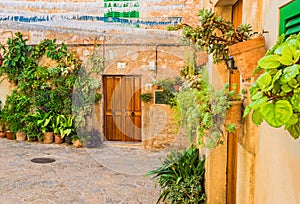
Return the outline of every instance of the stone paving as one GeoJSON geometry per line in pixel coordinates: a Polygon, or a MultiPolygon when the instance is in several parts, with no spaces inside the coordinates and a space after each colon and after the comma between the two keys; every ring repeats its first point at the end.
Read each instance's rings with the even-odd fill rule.
{"type": "Polygon", "coordinates": [[[150,177],[144,177],[145,173],[159,166],[160,162],[159,158],[163,158],[167,152],[167,150],[155,152],[142,149],[141,146],[125,146],[106,144],[98,148],[91,149],[83,148],[78,149],[68,145],[45,144],[14,141],[0,138],[0,204],[19,204],[23,203],[42,204],[77,204],[114,204],[123,203],[134,204],[138,203],[145,204],[150,204],[155,203],[159,195],[159,189],[154,187],[154,180],[150,177]],[[54,158],[56,162],[44,164],[30,162],[35,158],[54,158]]]}

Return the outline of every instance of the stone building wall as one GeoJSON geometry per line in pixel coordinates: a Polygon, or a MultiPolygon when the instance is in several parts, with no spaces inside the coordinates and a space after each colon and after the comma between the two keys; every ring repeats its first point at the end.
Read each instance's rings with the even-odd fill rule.
{"type": "MultiPolygon", "coordinates": [[[[138,6],[139,18],[119,18],[105,17],[108,8],[104,0],[84,1],[77,0],[61,1],[35,1],[17,0],[0,2],[0,23],[0,43],[5,44],[6,40],[13,37],[16,31],[21,31],[30,44],[34,45],[45,39],[57,39],[57,43],[64,43],[77,52],[78,56],[85,62],[88,56],[96,50],[100,57],[105,59],[103,74],[123,75],[134,74],[142,75],[142,90],[147,92],[146,87],[156,79],[174,78],[179,76],[179,71],[186,61],[186,56],[191,56],[191,51],[188,45],[180,44],[180,32],[167,32],[165,27],[185,21],[196,21],[198,10],[198,1],[181,0],[177,1],[149,0],[137,0],[138,6]],[[117,68],[120,63],[126,66],[122,69],[117,68]]],[[[177,125],[172,118],[173,113],[168,105],[142,104],[142,113],[143,126],[142,136],[144,148],[165,148],[173,141],[177,141],[176,136],[177,125]],[[158,124],[164,124],[163,128],[158,128],[158,124]]],[[[90,126],[96,127],[103,134],[103,100],[95,108],[94,115],[90,120],[90,126]]],[[[1,87],[0,97],[3,101],[11,89],[10,84],[6,82],[1,87]]],[[[205,64],[207,57],[200,52],[197,65],[205,64]]],[[[128,11],[123,8],[112,8],[116,10],[128,11]]],[[[99,76],[100,83],[102,81],[101,76],[99,76]]]]}

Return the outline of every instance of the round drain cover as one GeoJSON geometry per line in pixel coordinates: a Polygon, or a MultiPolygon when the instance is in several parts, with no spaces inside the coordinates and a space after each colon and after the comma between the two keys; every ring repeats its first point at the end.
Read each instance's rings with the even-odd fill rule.
{"type": "Polygon", "coordinates": [[[32,162],[37,163],[50,163],[55,162],[55,159],[49,158],[35,158],[31,160],[32,162]]]}

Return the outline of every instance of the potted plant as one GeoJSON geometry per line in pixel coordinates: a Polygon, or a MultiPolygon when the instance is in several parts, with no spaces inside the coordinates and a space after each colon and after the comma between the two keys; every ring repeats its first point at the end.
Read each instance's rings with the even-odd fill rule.
{"type": "Polygon", "coordinates": [[[52,123],[53,123],[53,119],[52,112],[47,112],[49,113],[43,113],[41,119],[37,121],[37,123],[41,128],[42,133],[44,134],[43,141],[44,144],[51,144],[53,141],[53,137],[54,135],[52,123]]]}
{"type": "Polygon", "coordinates": [[[228,102],[228,107],[226,113],[225,123],[227,126],[231,126],[234,125],[235,127],[240,125],[242,120],[242,110],[244,98],[244,96],[246,93],[244,89],[240,91],[242,92],[241,93],[236,89],[238,89],[238,85],[237,84],[233,84],[230,91],[228,91],[229,89],[229,85],[227,82],[224,87],[225,92],[228,102]]]}
{"type": "Polygon", "coordinates": [[[2,118],[4,123],[5,129],[5,134],[7,139],[12,140],[14,139],[14,133],[12,131],[12,122],[14,121],[14,117],[12,116],[11,111],[6,107],[8,106],[4,106],[3,110],[1,112],[2,118]]]}
{"type": "Polygon", "coordinates": [[[199,12],[199,25],[195,27],[185,24],[180,24],[173,27],[169,27],[169,30],[174,30],[183,29],[183,34],[185,38],[189,39],[194,46],[203,50],[212,55],[214,63],[225,62],[229,59],[229,56],[233,56],[236,64],[244,80],[248,80],[253,75],[251,75],[257,64],[258,59],[265,54],[265,41],[263,35],[251,40],[252,29],[250,24],[242,24],[235,29],[232,22],[227,21],[210,10],[202,9],[199,12]],[[242,56],[239,54],[246,54],[246,56],[242,56]]]}
{"type": "Polygon", "coordinates": [[[252,120],[256,125],[260,125],[264,120],[272,127],[278,128],[283,126],[290,134],[293,138],[297,139],[300,134],[300,50],[300,32],[299,34],[291,36],[287,38],[283,35],[279,38],[275,45],[269,49],[265,56],[259,59],[257,71],[263,70],[263,74],[255,81],[250,90],[251,103],[245,108],[244,117],[246,117],[252,110],[252,120]]]}
{"type": "Polygon", "coordinates": [[[20,141],[24,141],[26,140],[25,123],[25,113],[23,112],[15,112],[13,116],[11,118],[11,130],[16,133],[16,140],[20,141]]]}
{"type": "Polygon", "coordinates": [[[141,101],[146,102],[146,103],[151,101],[152,97],[153,99],[152,93],[142,93],[144,94],[140,94],[139,97],[141,100],[141,101]]]}
{"type": "Polygon", "coordinates": [[[42,119],[42,116],[40,112],[38,111],[34,113],[27,114],[24,119],[25,121],[25,129],[24,127],[27,137],[28,141],[36,141],[37,139],[40,141],[44,140],[43,139],[43,134],[41,130],[41,124],[38,123],[39,120],[42,119]]]}
{"type": "Polygon", "coordinates": [[[74,131],[73,124],[74,117],[72,116],[67,116],[60,114],[56,116],[52,125],[54,132],[55,139],[55,143],[58,144],[62,143],[65,136],[68,136],[74,131]]]}

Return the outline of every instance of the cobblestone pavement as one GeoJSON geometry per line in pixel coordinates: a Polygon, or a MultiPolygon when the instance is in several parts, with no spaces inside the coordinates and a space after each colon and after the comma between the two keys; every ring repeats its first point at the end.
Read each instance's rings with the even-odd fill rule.
{"type": "Polygon", "coordinates": [[[159,189],[154,188],[154,180],[150,177],[144,177],[145,173],[161,164],[159,158],[165,157],[166,151],[156,152],[152,152],[145,150],[138,146],[125,146],[106,144],[94,149],[87,149],[83,148],[77,149],[67,145],[46,144],[12,141],[0,138],[0,204],[19,204],[23,203],[44,204],[67,204],[71,203],[90,204],[113,204],[124,203],[134,204],[136,203],[149,204],[155,203],[159,195],[159,189]],[[30,162],[34,158],[54,158],[56,162],[44,164],[30,162]]]}

